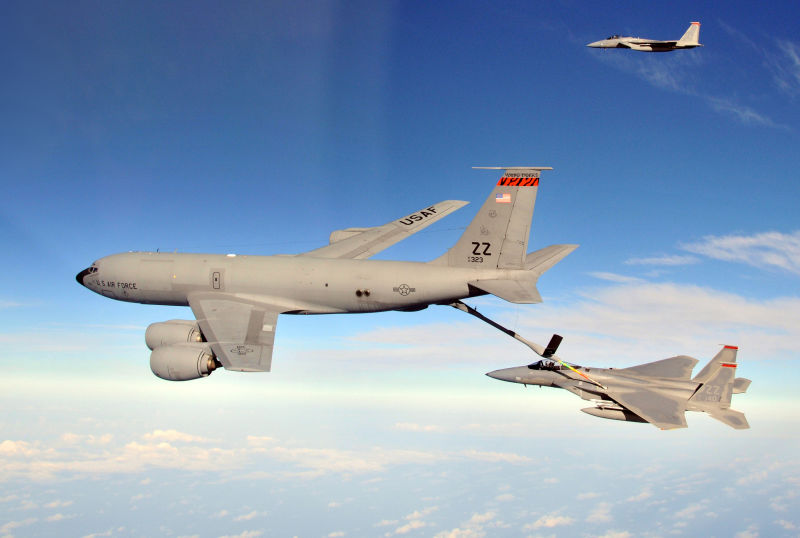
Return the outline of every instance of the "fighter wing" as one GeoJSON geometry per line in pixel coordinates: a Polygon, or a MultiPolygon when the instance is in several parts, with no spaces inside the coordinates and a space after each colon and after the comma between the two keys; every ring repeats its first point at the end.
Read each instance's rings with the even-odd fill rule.
{"type": "Polygon", "coordinates": [[[688,356],[682,355],[674,357],[640,365],[617,370],[616,373],[631,374],[638,376],[659,377],[665,378],[684,379],[688,380],[691,376],[692,371],[699,360],[688,356]]]}
{"type": "Polygon", "coordinates": [[[627,385],[623,387],[616,387],[612,385],[607,387],[607,395],[622,406],[626,408],[648,422],[663,430],[688,427],[685,418],[686,402],[660,393],[654,390],[642,387],[631,387],[627,385]]]}
{"type": "Polygon", "coordinates": [[[243,299],[228,294],[192,293],[188,298],[190,306],[206,339],[215,355],[226,369],[240,371],[270,371],[275,332],[278,316],[282,309],[276,306],[243,299]]]}
{"type": "Polygon", "coordinates": [[[381,226],[369,228],[350,228],[342,230],[337,230],[331,233],[329,245],[299,255],[324,258],[338,258],[361,259],[368,258],[419,231],[454,211],[466,205],[469,202],[454,200],[446,200],[381,226]]]}

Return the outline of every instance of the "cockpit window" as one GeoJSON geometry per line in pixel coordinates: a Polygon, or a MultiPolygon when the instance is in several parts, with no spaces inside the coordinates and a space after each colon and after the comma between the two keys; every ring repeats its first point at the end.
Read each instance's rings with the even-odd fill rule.
{"type": "Polygon", "coordinates": [[[619,38],[621,36],[617,34],[614,35],[610,36],[607,38],[608,40],[615,39],[619,38]]]}
{"type": "MultiPolygon", "coordinates": [[[[527,366],[529,369],[536,370],[543,370],[556,371],[569,369],[556,361],[545,359],[533,363],[527,366]]],[[[578,367],[577,365],[573,365],[574,367],[578,367]]]]}

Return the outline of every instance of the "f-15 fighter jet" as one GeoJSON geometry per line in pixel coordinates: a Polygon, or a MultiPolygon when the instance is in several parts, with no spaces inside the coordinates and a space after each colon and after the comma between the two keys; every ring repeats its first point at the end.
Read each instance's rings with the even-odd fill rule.
{"type": "Polygon", "coordinates": [[[277,320],[280,314],[323,314],[421,310],[432,304],[447,304],[466,297],[491,294],[514,303],[537,303],[542,301],[536,287],[538,277],[574,250],[578,245],[553,245],[527,254],[528,239],[541,170],[552,170],[548,167],[498,167],[504,172],[478,213],[456,244],[440,257],[428,263],[366,259],[417,232],[468,203],[455,200],[442,201],[379,227],[345,229],[332,232],[329,245],[298,255],[252,256],[150,252],[131,252],[102,257],[76,276],[78,283],[103,296],[129,302],[190,307],[196,319],[159,322],[149,326],[144,337],[151,352],[150,365],[155,376],[176,381],[203,378],[219,367],[239,371],[270,371],[277,320]]]}
{"type": "Polygon", "coordinates": [[[593,401],[595,405],[581,410],[596,417],[633,422],[648,422],[663,430],[687,427],[684,411],[701,411],[736,429],[748,429],[749,425],[743,413],[730,409],[732,394],[744,393],[752,382],[748,379],[735,377],[737,346],[724,346],[698,374],[691,378],[692,370],[699,360],[683,355],[622,369],[585,367],[568,364],[555,355],[562,338],[555,334],[546,348],[527,340],[484,316],[459,301],[451,305],[483,320],[528,346],[543,359],[528,365],[497,370],[487,373],[489,377],[508,382],[566,389],[585,400],[593,401]]]}
{"type": "Polygon", "coordinates": [[[649,52],[666,52],[681,49],[687,49],[704,46],[699,41],[700,22],[692,22],[687,30],[679,40],[675,41],[662,41],[636,37],[626,37],[618,35],[613,35],[603,40],[590,43],[586,46],[593,48],[624,48],[638,51],[649,52]]]}

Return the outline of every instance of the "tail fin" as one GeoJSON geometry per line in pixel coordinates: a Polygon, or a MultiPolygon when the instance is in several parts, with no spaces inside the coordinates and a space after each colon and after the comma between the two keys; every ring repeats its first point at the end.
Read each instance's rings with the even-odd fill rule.
{"type": "Polygon", "coordinates": [[[699,40],[700,22],[692,22],[689,27],[684,34],[677,43],[679,45],[699,45],[699,40]]]}
{"type": "Polygon", "coordinates": [[[432,262],[457,267],[472,267],[484,269],[524,269],[530,229],[539,182],[540,171],[553,169],[549,167],[484,167],[480,169],[504,170],[504,173],[474,219],[456,244],[445,254],[432,262]]]}
{"type": "Polygon", "coordinates": [[[725,370],[731,376],[731,382],[733,382],[735,372],[738,347],[734,346],[725,345],[703,368],[692,380],[698,383],[706,383],[721,371],[725,370]]]}
{"type": "MultiPolygon", "coordinates": [[[[749,425],[743,413],[730,409],[732,395],[736,384],[742,389],[743,382],[748,381],[743,378],[737,378],[743,381],[736,381],[735,377],[736,361],[738,348],[734,346],[726,346],[703,368],[693,380],[701,384],[689,401],[689,409],[700,411],[704,411],[714,418],[736,429],[747,429],[749,425]]],[[[747,389],[748,382],[743,388],[742,392],[747,389]]]]}

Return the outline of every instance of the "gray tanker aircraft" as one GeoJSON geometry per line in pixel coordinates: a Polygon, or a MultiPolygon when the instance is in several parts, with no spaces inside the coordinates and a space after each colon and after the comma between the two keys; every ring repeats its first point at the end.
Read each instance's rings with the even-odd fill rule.
{"type": "Polygon", "coordinates": [[[634,422],[648,422],[663,430],[687,427],[684,411],[701,411],[735,429],[748,429],[749,425],[743,413],[730,408],[732,394],[745,393],[751,383],[750,379],[734,377],[738,347],[725,345],[692,379],[691,372],[699,360],[683,355],[622,369],[585,367],[568,364],[555,355],[562,338],[555,334],[546,347],[533,343],[479,313],[474,309],[458,301],[450,305],[484,321],[528,346],[543,359],[529,365],[495,370],[485,375],[499,380],[527,385],[562,388],[586,400],[592,401],[596,406],[580,409],[585,413],[602,418],[634,422]]]}
{"type": "Polygon", "coordinates": [[[586,46],[593,48],[624,48],[638,51],[649,52],[666,52],[681,49],[687,49],[704,46],[699,41],[700,22],[692,22],[687,30],[679,40],[663,41],[649,39],[636,37],[627,37],[618,35],[614,35],[602,40],[590,43],[586,46]]]}
{"type": "Polygon", "coordinates": [[[468,203],[451,199],[432,205],[380,227],[339,229],[331,234],[329,245],[298,255],[250,256],[152,252],[131,252],[111,255],[98,260],[75,276],[78,282],[94,292],[116,300],[148,304],[189,306],[197,320],[173,320],[151,324],[145,332],[146,345],[151,349],[150,366],[154,374],[163,379],[179,381],[204,377],[220,366],[232,371],[270,371],[275,333],[279,314],[323,314],[421,310],[432,304],[448,304],[463,298],[491,294],[514,303],[537,303],[542,301],[535,284],[541,275],[574,250],[578,245],[553,245],[528,254],[527,246],[541,170],[552,170],[548,167],[489,167],[505,172],[458,242],[441,257],[426,263],[366,259],[424,228],[468,203]]]}

